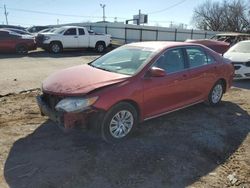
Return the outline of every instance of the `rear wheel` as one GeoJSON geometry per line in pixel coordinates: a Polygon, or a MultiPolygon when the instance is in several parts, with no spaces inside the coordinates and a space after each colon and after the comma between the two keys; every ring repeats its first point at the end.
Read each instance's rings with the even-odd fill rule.
{"type": "Polygon", "coordinates": [[[96,47],[95,48],[98,53],[102,53],[106,50],[106,46],[104,42],[97,42],[96,47]]]}
{"type": "Polygon", "coordinates": [[[114,106],[106,113],[101,129],[101,133],[104,140],[108,142],[118,142],[123,140],[127,138],[133,131],[134,130],[138,120],[138,114],[135,108],[130,104],[125,102],[122,102],[114,106]]]}
{"type": "Polygon", "coordinates": [[[213,87],[210,92],[208,97],[208,101],[209,105],[213,105],[212,106],[219,104],[221,101],[222,95],[223,97],[224,86],[221,81],[218,81],[213,87]]]}
{"type": "Polygon", "coordinates": [[[54,53],[55,54],[60,53],[61,52],[63,48],[61,44],[62,43],[56,42],[51,42],[50,47],[49,45],[50,52],[54,53]]]}
{"type": "Polygon", "coordinates": [[[24,55],[28,53],[28,48],[24,45],[17,45],[16,48],[16,53],[22,55],[24,55]]]}

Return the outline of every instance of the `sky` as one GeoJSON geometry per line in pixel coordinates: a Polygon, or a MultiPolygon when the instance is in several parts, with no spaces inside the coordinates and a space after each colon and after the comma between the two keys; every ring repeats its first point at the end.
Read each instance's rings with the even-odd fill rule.
{"type": "Polygon", "coordinates": [[[125,0],[121,1],[107,0],[39,0],[0,0],[0,24],[5,24],[4,5],[5,3],[8,14],[8,20],[9,24],[14,25],[30,26],[35,25],[45,25],[71,23],[84,22],[88,21],[93,22],[102,20],[102,9],[100,4],[105,4],[106,20],[113,22],[117,16],[117,22],[123,22],[127,19],[132,19],[134,15],[138,14],[140,8],[142,14],[148,14],[149,25],[157,26],[169,26],[171,22],[174,24],[178,24],[182,23],[187,25],[189,28],[192,27],[192,14],[194,9],[197,5],[202,4],[205,0],[132,0],[125,0]]]}

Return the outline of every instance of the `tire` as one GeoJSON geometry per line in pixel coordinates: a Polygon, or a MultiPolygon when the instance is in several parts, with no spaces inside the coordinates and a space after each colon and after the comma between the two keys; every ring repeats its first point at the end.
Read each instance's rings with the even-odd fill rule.
{"type": "Polygon", "coordinates": [[[105,115],[103,121],[101,128],[101,133],[102,137],[106,142],[113,143],[122,141],[128,138],[134,130],[138,122],[138,114],[135,108],[130,104],[125,102],[121,102],[112,107],[105,115]]]}
{"type": "Polygon", "coordinates": [[[224,92],[224,86],[222,82],[220,81],[218,81],[218,83],[217,81],[211,90],[208,97],[208,104],[212,106],[214,106],[220,103],[224,92]]]}
{"type": "Polygon", "coordinates": [[[106,50],[106,46],[104,42],[97,42],[95,48],[95,49],[98,53],[102,53],[106,50]]]}
{"type": "Polygon", "coordinates": [[[20,55],[26,55],[28,52],[28,48],[24,45],[20,44],[22,45],[17,45],[16,48],[16,53],[20,55]]]}
{"type": "Polygon", "coordinates": [[[49,49],[51,53],[57,54],[62,52],[63,48],[61,43],[59,42],[51,42],[49,46],[49,49]]]}

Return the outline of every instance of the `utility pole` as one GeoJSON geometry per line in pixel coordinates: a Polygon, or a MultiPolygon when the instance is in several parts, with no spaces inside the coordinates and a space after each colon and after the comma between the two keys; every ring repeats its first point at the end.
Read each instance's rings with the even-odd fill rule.
{"type": "Polygon", "coordinates": [[[6,5],[4,3],[4,12],[6,20],[6,25],[8,25],[8,14],[9,14],[6,10],[6,5]]]}
{"type": "Polygon", "coordinates": [[[100,5],[103,10],[103,22],[105,22],[105,9],[106,5],[104,4],[100,4],[100,5]]]}
{"type": "Polygon", "coordinates": [[[137,25],[140,25],[141,14],[141,10],[139,8],[139,20],[137,21],[137,25]]]}
{"type": "Polygon", "coordinates": [[[59,19],[57,19],[57,25],[59,25],[59,19]]]}

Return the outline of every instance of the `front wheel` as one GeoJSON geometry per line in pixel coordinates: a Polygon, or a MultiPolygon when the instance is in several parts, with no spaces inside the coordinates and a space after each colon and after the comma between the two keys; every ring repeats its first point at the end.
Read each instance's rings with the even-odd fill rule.
{"type": "Polygon", "coordinates": [[[138,120],[138,114],[135,108],[130,104],[125,102],[121,102],[111,108],[107,113],[104,118],[104,120],[101,129],[102,136],[105,141],[110,142],[118,142],[123,140],[127,138],[133,131],[134,130],[138,120]]]}
{"type": "Polygon", "coordinates": [[[28,48],[24,45],[17,45],[16,48],[16,53],[20,55],[26,55],[28,52],[28,48]]]}
{"type": "Polygon", "coordinates": [[[106,50],[106,46],[104,42],[98,42],[95,47],[95,48],[98,53],[102,53],[106,50]]]}
{"type": "Polygon", "coordinates": [[[55,54],[56,54],[61,52],[63,48],[61,44],[58,42],[52,42],[49,47],[50,52],[54,53],[55,54]]]}
{"type": "Polygon", "coordinates": [[[221,81],[218,81],[213,87],[210,92],[208,97],[208,101],[209,105],[213,105],[212,106],[219,104],[221,101],[221,97],[222,99],[224,89],[223,89],[224,87],[221,81]]]}

